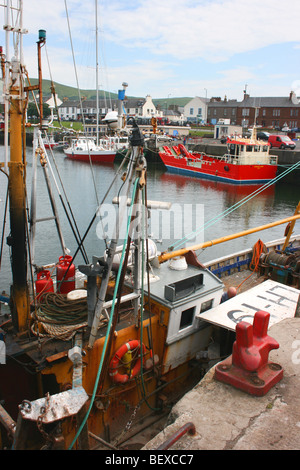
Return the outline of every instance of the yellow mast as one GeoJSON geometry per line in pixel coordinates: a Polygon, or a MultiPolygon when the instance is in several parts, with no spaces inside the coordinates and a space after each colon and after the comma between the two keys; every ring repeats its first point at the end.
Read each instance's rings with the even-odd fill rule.
{"type": "MultiPolygon", "coordinates": [[[[290,222],[295,223],[296,219],[300,219],[300,213],[296,213],[298,214],[278,221],[261,226],[234,234],[217,239],[209,241],[196,245],[186,248],[169,252],[165,252],[161,254],[158,258],[159,263],[162,263],[170,259],[175,257],[184,255],[190,251],[194,250],[194,251],[212,246],[218,244],[241,237],[250,234],[267,229],[272,227],[290,222]]],[[[300,202],[298,206],[300,206],[300,202]]]]}
{"type": "Polygon", "coordinates": [[[10,152],[9,173],[10,222],[11,230],[10,242],[12,253],[12,265],[13,283],[11,295],[11,299],[13,299],[12,314],[14,326],[21,332],[26,330],[28,326],[27,322],[29,314],[29,295],[27,281],[27,243],[26,228],[27,224],[26,217],[25,192],[25,165],[23,157],[23,150],[22,131],[24,111],[24,101],[21,96],[23,92],[20,79],[20,63],[16,61],[12,65],[12,78],[10,90],[10,152]]]}

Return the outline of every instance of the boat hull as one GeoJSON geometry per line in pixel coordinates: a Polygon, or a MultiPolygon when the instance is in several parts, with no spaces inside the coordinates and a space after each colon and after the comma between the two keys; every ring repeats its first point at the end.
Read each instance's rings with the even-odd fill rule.
{"type": "Polygon", "coordinates": [[[267,164],[247,164],[243,165],[228,163],[223,160],[214,159],[213,157],[206,156],[201,159],[201,161],[189,161],[185,158],[177,158],[168,154],[163,152],[159,152],[162,161],[169,172],[195,177],[236,184],[262,184],[267,182],[276,177],[277,169],[277,165],[267,164]]]}
{"type": "Polygon", "coordinates": [[[114,163],[115,158],[116,154],[116,151],[90,152],[90,154],[87,152],[76,152],[65,150],[64,151],[64,152],[67,158],[78,161],[98,163],[114,163]]]}

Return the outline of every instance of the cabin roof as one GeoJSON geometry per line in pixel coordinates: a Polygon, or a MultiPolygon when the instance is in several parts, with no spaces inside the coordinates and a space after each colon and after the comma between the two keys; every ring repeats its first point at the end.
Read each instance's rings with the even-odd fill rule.
{"type": "MultiPolygon", "coordinates": [[[[150,293],[151,297],[156,299],[160,303],[170,307],[175,307],[204,296],[211,293],[212,294],[223,289],[224,286],[221,280],[208,270],[189,265],[183,270],[179,270],[171,269],[168,261],[164,263],[160,264],[159,268],[153,268],[153,273],[159,277],[159,281],[150,283],[150,293]],[[193,278],[199,274],[203,274],[203,285],[198,289],[191,289],[189,294],[185,294],[183,298],[173,301],[168,300],[165,295],[166,286],[174,285],[175,284],[186,279],[190,279],[191,287],[193,283],[193,278]]],[[[145,291],[148,292],[148,285],[145,286],[145,291]]]]}
{"type": "Polygon", "coordinates": [[[271,145],[267,142],[262,140],[247,138],[234,137],[236,138],[228,138],[227,143],[231,144],[242,145],[247,145],[258,146],[256,145],[263,146],[269,146],[271,145]]]}

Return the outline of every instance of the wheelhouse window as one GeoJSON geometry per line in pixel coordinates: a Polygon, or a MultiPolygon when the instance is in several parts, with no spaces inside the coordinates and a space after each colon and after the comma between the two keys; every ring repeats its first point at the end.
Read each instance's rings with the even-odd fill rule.
{"type": "Polygon", "coordinates": [[[202,313],[210,309],[211,307],[212,309],[213,303],[213,299],[211,299],[206,301],[201,304],[200,313],[202,313]]]}
{"type": "Polygon", "coordinates": [[[193,323],[195,307],[191,307],[183,311],[182,310],[180,323],[179,330],[181,330],[189,326],[193,323]]]}

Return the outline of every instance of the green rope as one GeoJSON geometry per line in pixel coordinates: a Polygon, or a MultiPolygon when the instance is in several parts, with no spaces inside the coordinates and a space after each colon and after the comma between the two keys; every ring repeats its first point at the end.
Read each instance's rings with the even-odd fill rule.
{"type": "Polygon", "coordinates": [[[211,219],[198,229],[185,236],[185,237],[173,244],[169,249],[173,250],[178,248],[205,229],[214,224],[252,199],[269,187],[274,184],[289,173],[299,167],[300,167],[300,161],[294,165],[284,172],[249,195],[220,214],[211,219]]]}
{"type": "Polygon", "coordinates": [[[130,225],[131,216],[132,212],[133,204],[137,187],[139,181],[139,177],[135,180],[133,194],[131,200],[131,204],[129,210],[127,225],[126,235],[123,247],[120,264],[116,280],[111,311],[104,344],[98,370],[91,400],[88,410],[85,417],[82,422],[79,429],[72,442],[68,450],[72,449],[85,424],[87,420],[93,405],[101,373],[103,365],[104,358],[106,350],[113,317],[115,304],[122,268],[122,266],[125,254],[130,225]]]}
{"type": "Polygon", "coordinates": [[[43,295],[42,300],[36,314],[39,320],[47,323],[60,324],[75,324],[87,320],[87,299],[70,300],[66,300],[65,295],[49,292],[43,295]]]}

